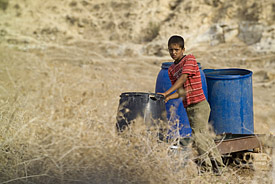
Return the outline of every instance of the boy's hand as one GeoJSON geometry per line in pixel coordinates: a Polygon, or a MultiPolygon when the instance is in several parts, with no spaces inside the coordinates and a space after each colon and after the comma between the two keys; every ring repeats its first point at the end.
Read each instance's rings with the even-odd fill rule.
{"type": "Polygon", "coordinates": [[[166,93],[157,93],[157,94],[165,96],[164,97],[165,99],[167,95],[166,94],[166,93]]]}
{"type": "Polygon", "coordinates": [[[170,100],[167,95],[166,93],[156,93],[162,95],[163,95],[165,99],[164,98],[165,103],[166,103],[170,100]]]}
{"type": "Polygon", "coordinates": [[[164,100],[166,104],[170,99],[169,96],[167,98],[166,96],[164,100]]]}

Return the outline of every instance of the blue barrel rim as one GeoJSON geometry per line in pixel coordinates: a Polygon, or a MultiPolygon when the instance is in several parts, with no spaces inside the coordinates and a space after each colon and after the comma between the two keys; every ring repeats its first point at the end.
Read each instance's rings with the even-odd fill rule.
{"type": "Polygon", "coordinates": [[[201,68],[202,70],[201,63],[200,62],[197,62],[197,64],[200,70],[201,68]]]}
{"type": "Polygon", "coordinates": [[[174,63],[172,62],[163,62],[161,68],[163,69],[167,69],[174,63]]]}
{"type": "Polygon", "coordinates": [[[231,80],[245,78],[251,77],[253,73],[251,70],[245,69],[233,68],[230,68],[226,69],[204,69],[203,71],[205,75],[205,77],[210,79],[225,80],[231,80]],[[224,74],[218,75],[214,73],[220,72],[222,72],[224,71],[228,72],[232,71],[234,74],[224,74]],[[245,73],[246,74],[242,74],[234,73],[235,72],[245,73]]]}

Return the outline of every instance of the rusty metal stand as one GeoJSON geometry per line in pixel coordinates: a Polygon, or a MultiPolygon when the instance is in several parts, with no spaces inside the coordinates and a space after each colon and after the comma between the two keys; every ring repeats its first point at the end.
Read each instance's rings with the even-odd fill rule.
{"type": "Polygon", "coordinates": [[[247,150],[253,150],[253,149],[261,147],[261,144],[259,140],[256,135],[252,134],[226,134],[222,135],[218,135],[217,137],[218,137],[215,141],[219,150],[221,154],[225,154],[247,150]]]}
{"type": "MultiPolygon", "coordinates": [[[[263,150],[264,146],[271,148],[273,145],[263,145],[266,144],[261,140],[261,138],[267,135],[261,134],[245,134],[247,135],[241,134],[225,134],[221,135],[218,135],[216,139],[215,138],[215,142],[220,153],[224,155],[224,157],[231,157],[233,164],[237,166],[243,167],[250,168],[254,170],[269,170],[271,165],[271,160],[270,153],[264,153],[263,150]]],[[[269,137],[271,138],[271,142],[273,142],[274,138],[275,137],[269,137]]]]}

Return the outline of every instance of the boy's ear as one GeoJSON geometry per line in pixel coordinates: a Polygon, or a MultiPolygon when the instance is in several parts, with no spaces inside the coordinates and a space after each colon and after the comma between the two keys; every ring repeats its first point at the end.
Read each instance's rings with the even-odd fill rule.
{"type": "Polygon", "coordinates": [[[183,48],[183,51],[185,51],[185,48],[183,48]]]}

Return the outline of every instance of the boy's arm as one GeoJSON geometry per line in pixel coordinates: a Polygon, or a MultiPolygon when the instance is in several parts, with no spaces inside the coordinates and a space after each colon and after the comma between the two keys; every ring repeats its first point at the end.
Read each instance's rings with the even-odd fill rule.
{"type": "Polygon", "coordinates": [[[185,82],[187,79],[188,74],[182,74],[171,88],[166,91],[167,92],[162,93],[162,94],[165,98],[174,91],[177,90],[182,87],[185,82]]]}
{"type": "Polygon", "coordinates": [[[177,90],[176,92],[172,94],[167,96],[166,98],[165,96],[165,102],[169,101],[170,100],[179,98],[179,94],[177,90]]]}
{"type": "Polygon", "coordinates": [[[182,97],[186,96],[185,95],[185,92],[183,88],[184,87],[180,87],[176,92],[170,95],[169,95],[165,98],[165,102],[170,101],[168,100],[176,99],[182,97]]]}

